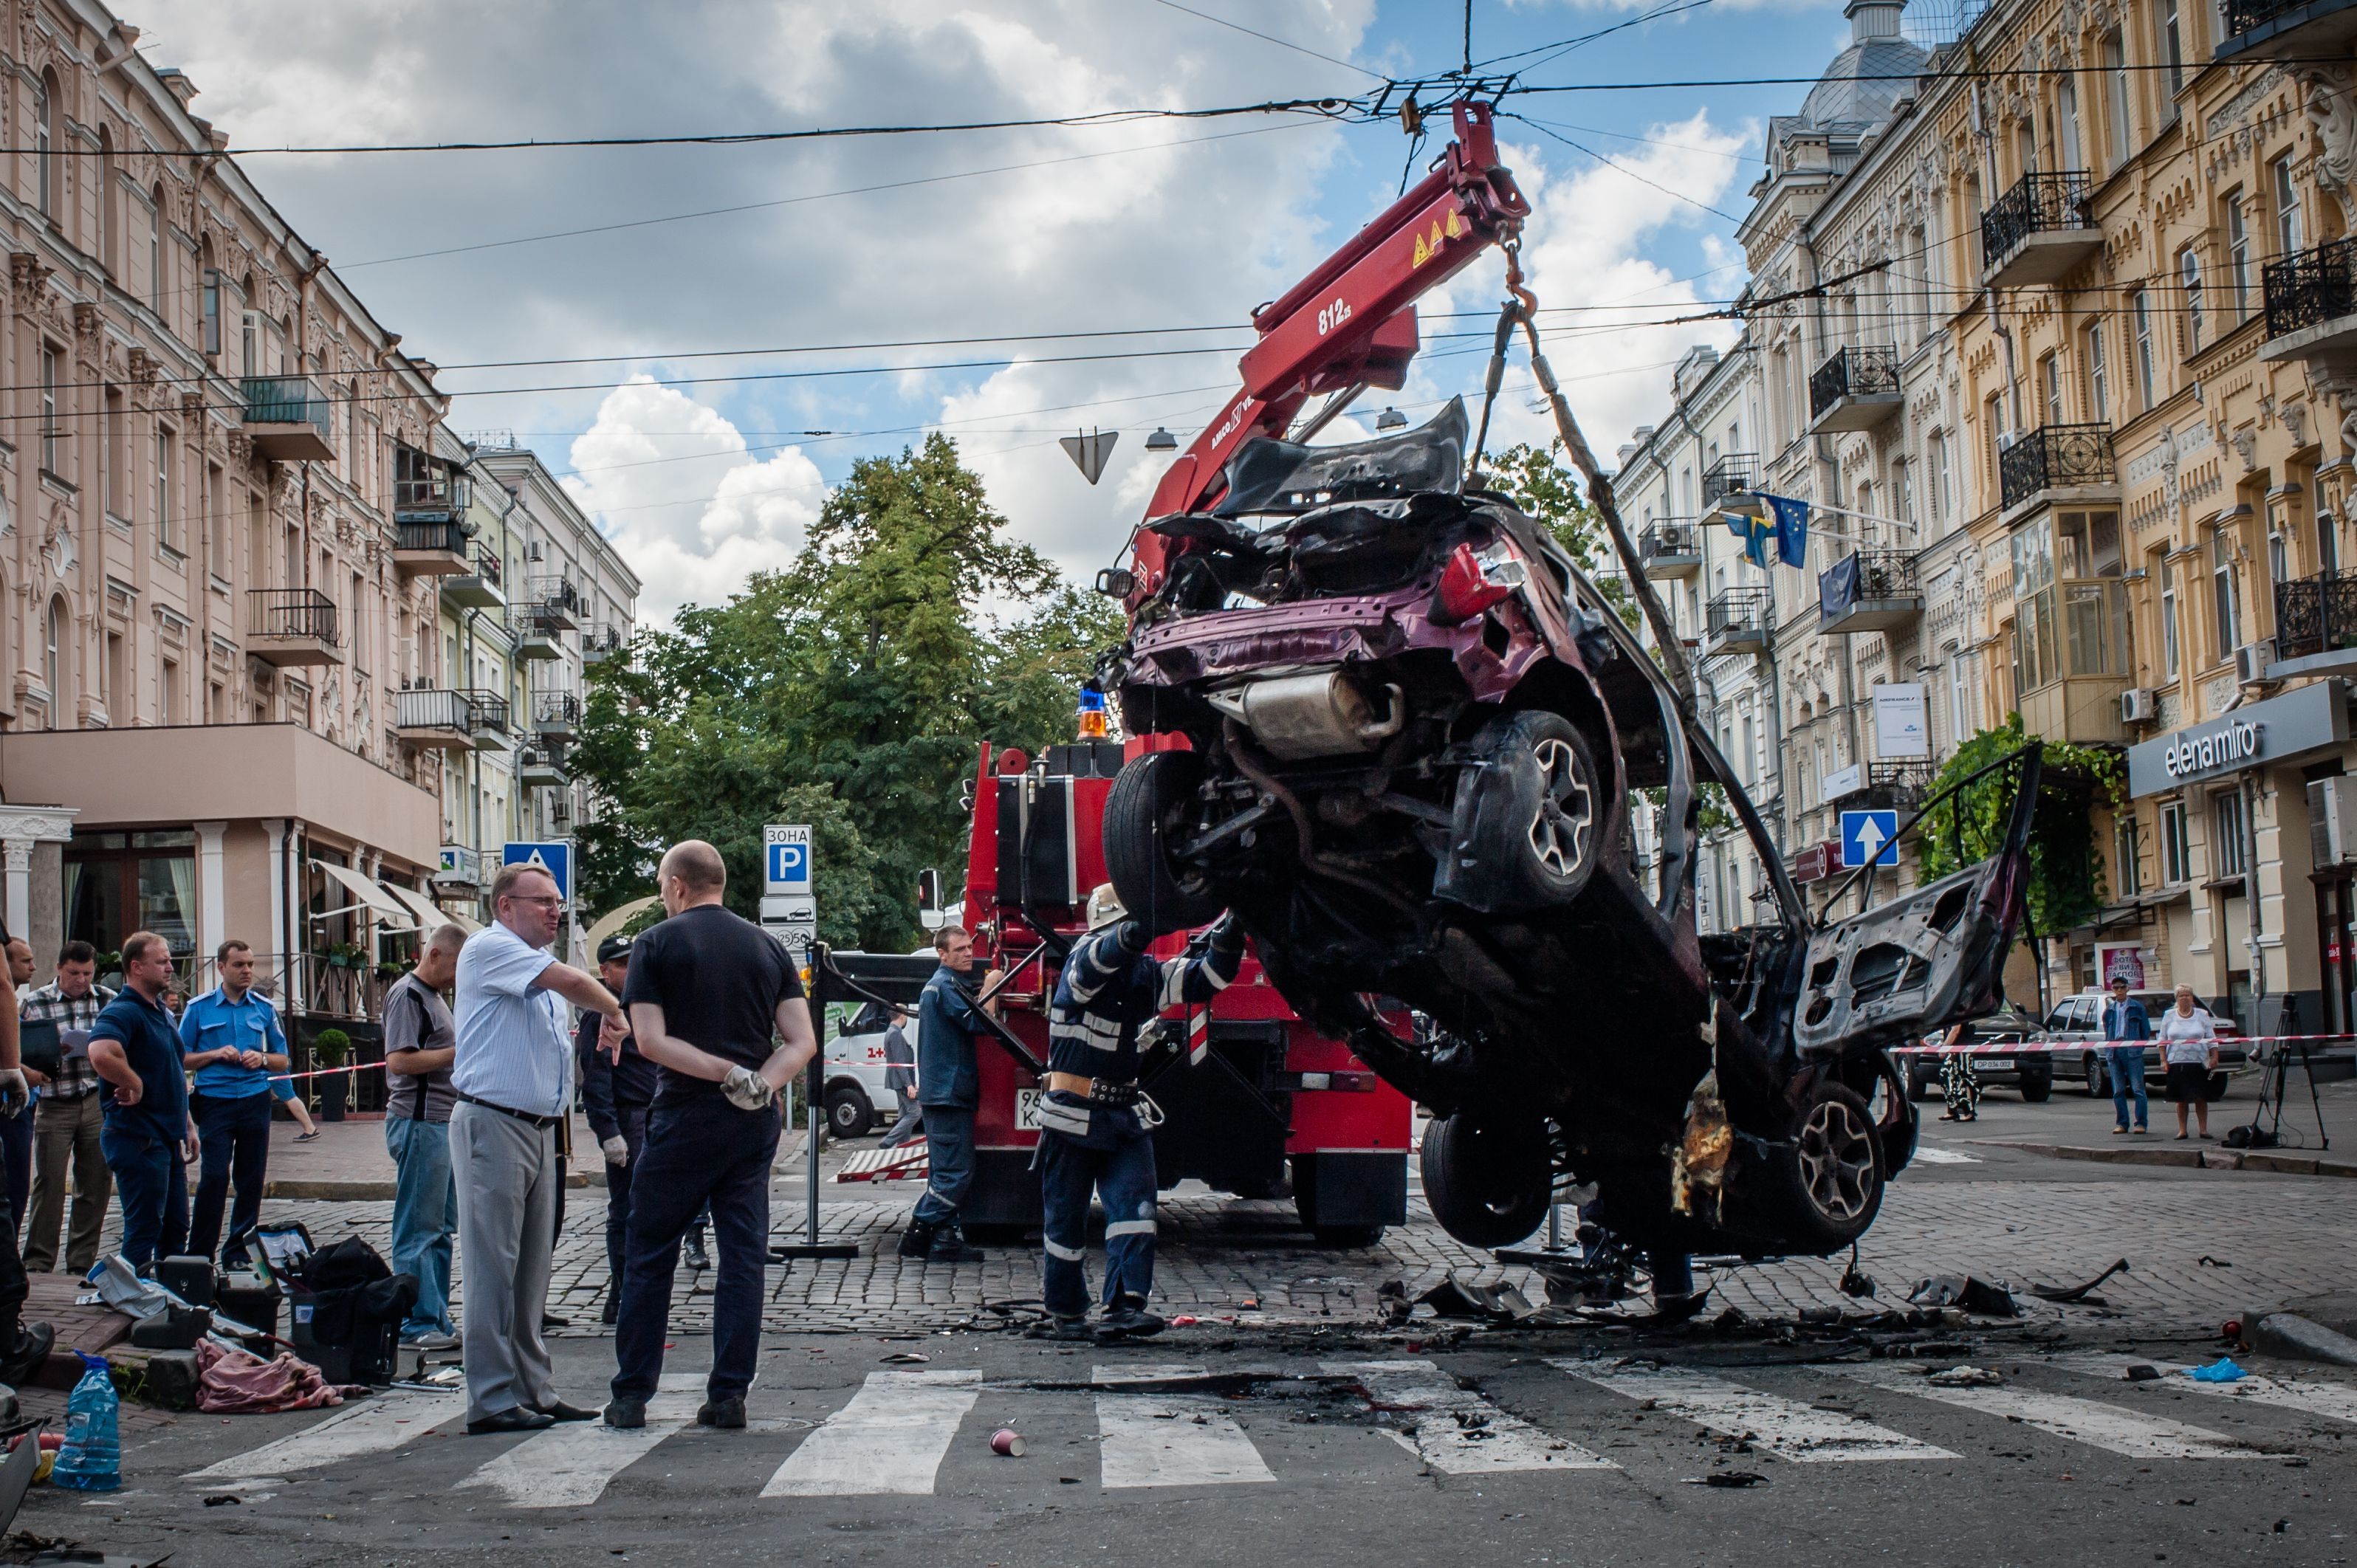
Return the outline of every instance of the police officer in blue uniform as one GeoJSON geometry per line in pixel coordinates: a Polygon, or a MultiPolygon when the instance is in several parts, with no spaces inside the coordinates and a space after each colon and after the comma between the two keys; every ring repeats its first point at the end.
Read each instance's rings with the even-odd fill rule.
{"type": "MultiPolygon", "coordinates": [[[[919,1200],[897,1249],[901,1257],[941,1262],[979,1261],[983,1254],[965,1241],[960,1215],[974,1175],[974,1122],[979,1102],[979,1078],[973,1034],[988,1026],[970,986],[974,960],[972,932],[953,923],[935,930],[933,943],[940,963],[919,1000],[918,1092],[927,1142],[929,1176],[927,1191],[919,1200]]],[[[982,976],[985,990],[997,981],[997,971],[982,976]]]]}
{"type": "Polygon", "coordinates": [[[1108,884],[1090,899],[1092,932],[1074,945],[1060,973],[1049,1013],[1049,1061],[1038,1113],[1041,1127],[1038,1158],[1043,1187],[1043,1293],[1049,1317],[1039,1332],[1048,1338],[1114,1341],[1157,1334],[1165,1321],[1147,1310],[1156,1247],[1157,1180],[1150,1133],[1161,1115],[1140,1088],[1140,1030],[1169,1008],[1207,1004],[1238,974],[1245,940],[1232,914],[1223,916],[1188,953],[1162,961],[1150,957],[1146,929],[1126,916],[1108,884]],[[1091,1335],[1084,1262],[1088,1212],[1092,1191],[1101,1197],[1106,1217],[1104,1314],[1091,1335]]]}

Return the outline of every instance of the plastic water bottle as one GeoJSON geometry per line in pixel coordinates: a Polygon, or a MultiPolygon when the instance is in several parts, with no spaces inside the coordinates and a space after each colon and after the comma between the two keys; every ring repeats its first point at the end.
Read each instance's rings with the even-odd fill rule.
{"type": "Polygon", "coordinates": [[[102,1491],[116,1490],[120,1485],[119,1398],[112,1381],[109,1363],[103,1359],[78,1351],[86,1369],[69,1397],[67,1432],[51,1473],[52,1485],[66,1488],[102,1491]]]}

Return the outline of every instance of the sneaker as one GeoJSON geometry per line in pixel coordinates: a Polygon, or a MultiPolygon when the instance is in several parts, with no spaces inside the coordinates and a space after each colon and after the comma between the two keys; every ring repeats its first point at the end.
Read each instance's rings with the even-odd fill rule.
{"type": "Polygon", "coordinates": [[[307,1143],[317,1140],[320,1135],[318,1130],[315,1129],[309,1132],[296,1134],[293,1141],[299,1143],[307,1143]]]}
{"type": "Polygon", "coordinates": [[[619,1430],[640,1430],[646,1425],[646,1405],[645,1401],[617,1396],[603,1410],[603,1424],[608,1428],[619,1430]]]}
{"type": "Polygon", "coordinates": [[[734,1395],[706,1400],[697,1411],[696,1421],[698,1425],[725,1430],[743,1430],[747,1423],[746,1407],[743,1397],[734,1395]]]}
{"type": "Polygon", "coordinates": [[[1049,1316],[1026,1328],[1025,1337],[1036,1339],[1066,1342],[1091,1342],[1095,1337],[1085,1316],[1073,1318],[1049,1316]]]}
{"type": "Polygon", "coordinates": [[[1112,1343],[1128,1339],[1149,1337],[1163,1331],[1168,1325],[1162,1317],[1146,1310],[1141,1305],[1125,1302],[1116,1309],[1107,1312],[1100,1321],[1096,1330],[1096,1338],[1101,1343],[1112,1343]]]}
{"type": "Polygon", "coordinates": [[[966,1242],[960,1224],[954,1219],[939,1225],[934,1230],[925,1256],[928,1262],[951,1264],[984,1261],[985,1253],[966,1242]]]}
{"type": "Polygon", "coordinates": [[[430,1331],[414,1337],[404,1337],[400,1342],[401,1349],[421,1352],[437,1352],[454,1350],[460,1348],[461,1340],[456,1334],[435,1331],[430,1331]]]}
{"type": "Polygon", "coordinates": [[[899,1239],[896,1253],[902,1258],[923,1260],[928,1256],[936,1228],[933,1223],[911,1219],[899,1239]]]}
{"type": "Polygon", "coordinates": [[[2120,1125],[2112,1129],[2113,1135],[2124,1135],[2128,1133],[2130,1130],[2126,1125],[2120,1125]]]}

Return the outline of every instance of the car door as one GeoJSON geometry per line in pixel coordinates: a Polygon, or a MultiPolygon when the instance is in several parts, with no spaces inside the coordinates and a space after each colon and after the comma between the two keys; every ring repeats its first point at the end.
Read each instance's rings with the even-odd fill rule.
{"type": "Polygon", "coordinates": [[[1975,777],[2012,789],[1998,818],[2005,825],[1996,854],[1889,902],[1817,929],[1808,941],[1791,1026],[1796,1051],[1803,1060],[1826,1060],[1896,1045],[1993,1012],[2003,1002],[2002,970],[2015,934],[2029,871],[2028,844],[2035,811],[2042,748],[2034,743],[1975,777]]]}

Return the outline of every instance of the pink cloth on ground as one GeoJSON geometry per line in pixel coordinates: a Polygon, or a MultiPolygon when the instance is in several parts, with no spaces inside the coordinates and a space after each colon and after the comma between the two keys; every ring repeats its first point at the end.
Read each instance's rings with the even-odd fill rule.
{"type": "Polygon", "coordinates": [[[265,1413],[321,1408],[340,1404],[346,1397],[369,1391],[362,1386],[329,1384],[318,1369],[285,1350],[268,1362],[242,1349],[226,1348],[208,1338],[196,1348],[200,1376],[196,1404],[199,1411],[210,1413],[265,1413]]]}

